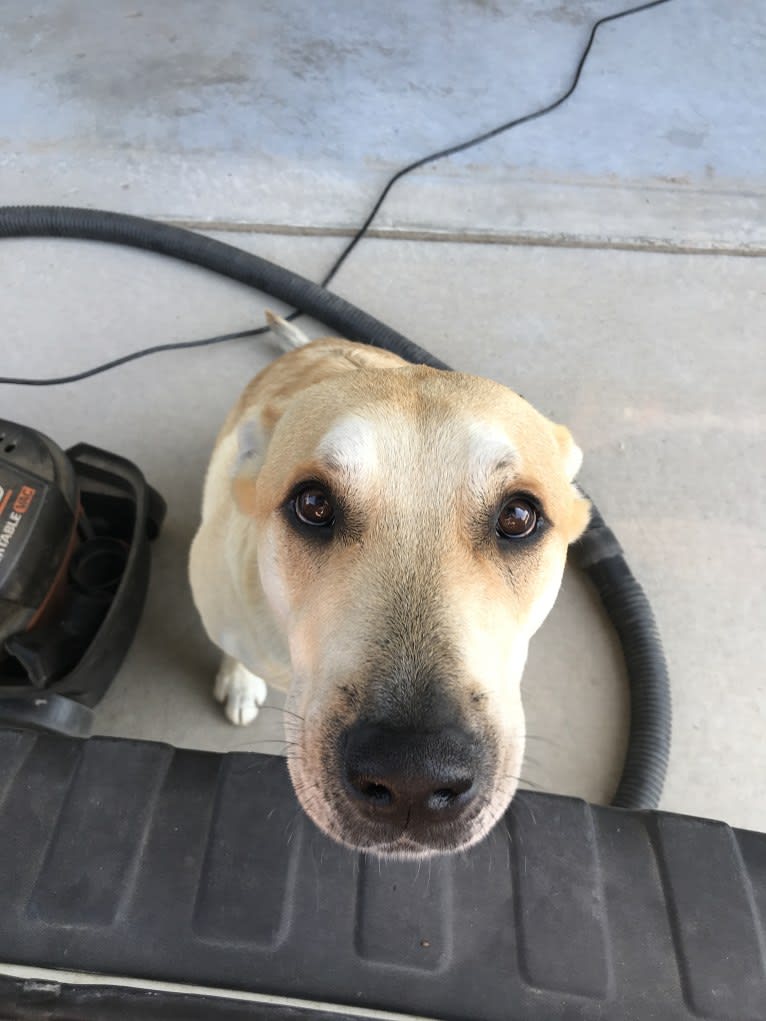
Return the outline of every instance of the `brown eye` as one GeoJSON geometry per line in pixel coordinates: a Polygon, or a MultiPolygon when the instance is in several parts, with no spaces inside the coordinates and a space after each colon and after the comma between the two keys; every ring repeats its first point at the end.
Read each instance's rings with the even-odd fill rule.
{"type": "Polygon", "coordinates": [[[512,497],[503,506],[497,519],[497,531],[502,537],[510,539],[522,538],[531,534],[537,526],[539,517],[538,511],[530,501],[520,497],[512,497]]]}
{"type": "Polygon", "coordinates": [[[328,526],[334,523],[335,510],[329,495],[324,488],[318,485],[309,485],[302,489],[296,496],[294,500],[294,508],[297,518],[305,524],[313,526],[328,526]]]}

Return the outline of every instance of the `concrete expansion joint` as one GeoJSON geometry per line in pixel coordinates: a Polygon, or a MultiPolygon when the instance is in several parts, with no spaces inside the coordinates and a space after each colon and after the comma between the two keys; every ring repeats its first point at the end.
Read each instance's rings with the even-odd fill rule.
{"type": "MultiPolygon", "coordinates": [[[[619,250],[651,253],[762,257],[766,256],[766,245],[758,242],[750,244],[711,239],[703,243],[675,241],[666,238],[644,237],[615,237],[543,232],[504,232],[473,230],[442,230],[437,227],[424,229],[388,227],[370,227],[364,236],[372,239],[398,241],[419,241],[429,243],[459,243],[475,245],[496,245],[574,249],[619,250]]],[[[161,218],[164,222],[195,231],[240,234],[260,234],[305,237],[352,237],[356,232],[356,228],[336,227],[320,227],[307,224],[278,224],[274,223],[174,218],[161,218]]]]}

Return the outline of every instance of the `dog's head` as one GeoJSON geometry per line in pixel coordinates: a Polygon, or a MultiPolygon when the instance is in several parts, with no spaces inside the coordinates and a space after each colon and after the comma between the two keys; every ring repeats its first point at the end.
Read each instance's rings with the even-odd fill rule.
{"type": "Polygon", "coordinates": [[[407,365],[395,357],[342,342],[322,341],[280,359],[280,371],[265,370],[250,393],[253,411],[240,424],[240,456],[232,489],[240,511],[251,520],[252,560],[244,569],[253,586],[260,586],[289,648],[293,678],[288,698],[289,769],[298,798],[309,816],[328,834],[352,846],[385,854],[412,855],[459,849],[478,841],[505,811],[518,783],[526,736],[519,688],[530,639],[551,609],[559,588],[568,547],[586,528],[590,506],[572,483],[582,457],[566,428],[550,422],[509,389],[484,379],[407,365]]]}

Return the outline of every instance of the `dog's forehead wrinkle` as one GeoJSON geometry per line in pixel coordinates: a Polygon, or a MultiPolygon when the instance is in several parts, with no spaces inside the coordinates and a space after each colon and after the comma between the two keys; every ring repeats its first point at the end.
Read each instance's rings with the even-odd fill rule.
{"type": "Polygon", "coordinates": [[[354,489],[361,487],[362,492],[374,493],[379,503],[411,517],[413,513],[422,514],[422,510],[439,504],[443,513],[450,497],[465,478],[467,469],[465,429],[434,414],[414,415],[412,409],[370,406],[343,414],[332,423],[316,445],[316,459],[331,472],[337,474],[354,489]]]}
{"type": "Polygon", "coordinates": [[[468,470],[474,483],[484,482],[499,474],[509,474],[518,470],[519,460],[519,452],[507,433],[495,424],[474,420],[468,424],[468,470]]]}
{"type": "Polygon", "coordinates": [[[377,468],[379,448],[377,424],[370,416],[349,412],[334,422],[320,440],[317,447],[317,456],[333,470],[351,475],[366,474],[377,468]]]}

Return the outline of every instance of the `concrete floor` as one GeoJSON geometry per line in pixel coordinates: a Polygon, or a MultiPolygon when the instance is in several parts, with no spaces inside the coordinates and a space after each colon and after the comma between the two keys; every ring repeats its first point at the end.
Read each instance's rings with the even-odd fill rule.
{"type": "MultiPolygon", "coordinates": [[[[652,602],[667,646],[675,701],[674,747],[663,807],[766,830],[766,687],[763,668],[764,351],[766,220],[766,13],[757,5],[674,2],[606,28],[595,47],[579,93],[554,115],[399,183],[376,225],[377,236],[359,245],[333,287],[463,371],[496,377],[572,428],[585,453],[582,480],[617,533],[652,602]]],[[[549,100],[567,81],[593,18],[620,9],[620,3],[536,1],[513,8],[469,0],[317,5],[310,3],[89,3],[0,4],[0,168],[5,202],[59,203],[118,209],[192,224],[318,280],[392,168],[549,100]]],[[[76,385],[48,390],[0,387],[1,413],[48,432],[63,446],[84,438],[134,459],[169,502],[168,520],[155,552],[150,598],[134,647],[98,713],[97,732],[156,739],[198,748],[280,750],[279,711],[264,709],[255,725],[242,731],[227,724],[210,694],[217,655],[200,632],[185,581],[185,556],[196,524],[204,466],[217,428],[243,383],[274,354],[261,339],[219,349],[163,355],[76,385]]],[[[5,241],[0,247],[3,374],[39,375],[76,369],[136,347],[261,324],[263,308],[277,303],[195,269],[131,251],[64,242],[5,241]]],[[[613,791],[625,742],[627,697],[619,650],[584,581],[571,572],[555,609],[534,644],[524,684],[531,740],[525,777],[547,789],[604,802],[613,791]]]]}

